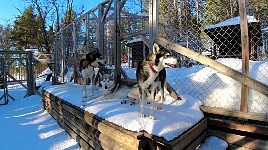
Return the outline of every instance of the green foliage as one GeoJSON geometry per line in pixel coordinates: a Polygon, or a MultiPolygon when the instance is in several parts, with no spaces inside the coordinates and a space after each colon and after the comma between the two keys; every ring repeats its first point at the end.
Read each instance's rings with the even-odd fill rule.
{"type": "Polygon", "coordinates": [[[12,32],[13,39],[16,43],[16,48],[20,49],[24,49],[38,46],[37,29],[38,29],[37,26],[36,16],[34,13],[33,7],[31,6],[29,6],[17,20],[15,20],[14,24],[14,28],[12,32]]]}
{"type": "Polygon", "coordinates": [[[12,46],[13,43],[11,39],[12,37],[11,33],[12,29],[11,25],[9,23],[6,27],[0,26],[1,38],[0,44],[0,48],[4,49],[5,50],[9,50],[12,46]]]}

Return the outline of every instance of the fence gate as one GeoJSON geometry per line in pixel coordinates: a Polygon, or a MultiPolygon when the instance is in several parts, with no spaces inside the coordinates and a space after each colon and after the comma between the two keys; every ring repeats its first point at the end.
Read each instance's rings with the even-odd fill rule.
{"type": "Polygon", "coordinates": [[[7,104],[10,99],[15,100],[15,99],[24,97],[29,96],[34,94],[35,84],[34,80],[33,61],[32,52],[18,51],[0,51],[0,89],[1,87],[0,94],[0,105],[4,105],[7,104]],[[20,94],[16,93],[13,93],[11,90],[9,93],[9,87],[13,87],[12,86],[20,89],[21,90],[20,94]]]}

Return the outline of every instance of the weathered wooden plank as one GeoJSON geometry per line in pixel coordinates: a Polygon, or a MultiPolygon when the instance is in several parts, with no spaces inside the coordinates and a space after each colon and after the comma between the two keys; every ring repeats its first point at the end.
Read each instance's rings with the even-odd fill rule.
{"type": "Polygon", "coordinates": [[[199,135],[196,139],[192,139],[194,140],[186,147],[185,146],[185,150],[193,150],[197,148],[202,142],[203,140],[204,142],[204,138],[205,139],[207,134],[206,129],[205,131],[200,134],[202,135],[199,135]]]}
{"type": "Polygon", "coordinates": [[[52,108],[56,111],[58,112],[56,113],[60,113],[58,114],[63,115],[63,108],[59,105],[53,101],[50,101],[50,104],[52,108]]]}
{"type": "Polygon", "coordinates": [[[213,114],[217,115],[221,115],[223,116],[237,118],[247,120],[253,120],[257,121],[268,122],[268,116],[264,114],[252,113],[248,113],[250,112],[246,113],[237,111],[231,111],[227,109],[223,108],[215,107],[204,106],[200,106],[200,109],[205,113],[213,114]]]}
{"type": "MultiPolygon", "coordinates": [[[[64,111],[64,119],[65,119],[78,129],[78,130],[88,137],[90,139],[94,141],[100,145],[99,141],[98,143],[98,138],[100,134],[100,132],[87,124],[81,120],[74,116],[70,113],[68,111],[64,111]]],[[[89,141],[88,140],[84,138],[85,141],[89,141]]]]}
{"type": "Polygon", "coordinates": [[[178,139],[171,141],[172,149],[182,149],[189,145],[192,141],[193,140],[197,138],[201,133],[207,129],[207,119],[205,118],[204,117],[201,121],[189,129],[184,133],[180,136],[179,137],[178,139]]]}
{"type": "Polygon", "coordinates": [[[98,139],[94,138],[90,138],[79,130],[77,127],[78,126],[73,125],[75,124],[70,122],[66,119],[65,118],[64,122],[70,129],[71,130],[75,133],[72,134],[75,134],[81,138],[81,140],[82,140],[87,143],[91,147],[97,150],[101,150],[102,148],[98,139]]]}
{"type": "Polygon", "coordinates": [[[173,43],[163,38],[159,37],[155,37],[154,41],[159,44],[163,46],[168,47],[173,50],[181,54],[190,58],[203,64],[210,67],[223,74],[230,77],[239,82],[244,84],[253,89],[263,94],[264,95],[268,96],[268,86],[246,75],[244,75],[240,72],[231,68],[216,61],[200,54],[201,53],[198,53],[185,47],[183,47],[175,43],[173,43]]]}
{"type": "MultiPolygon", "coordinates": [[[[246,7],[246,1],[244,0],[239,0],[239,7],[240,19],[241,37],[242,58],[242,74],[246,76],[248,76],[249,72],[249,42],[248,29],[248,25],[246,7]]],[[[242,84],[241,87],[241,98],[240,111],[245,112],[249,111],[248,110],[248,87],[244,84],[242,84]]]]}
{"type": "Polygon", "coordinates": [[[73,139],[75,139],[83,149],[93,150],[95,148],[93,148],[85,141],[77,134],[76,135],[76,131],[75,133],[68,125],[64,124],[63,129],[64,127],[65,131],[69,133],[73,139]]]}
{"type": "Polygon", "coordinates": [[[209,126],[213,126],[218,127],[231,129],[239,131],[242,131],[255,134],[259,134],[268,136],[268,128],[264,126],[255,125],[244,123],[243,124],[228,120],[218,119],[208,118],[208,122],[209,126]]]}
{"type": "MultiPolygon", "coordinates": [[[[138,150],[138,145],[137,147],[130,145],[127,143],[121,143],[119,142],[115,139],[110,136],[109,136],[105,134],[101,133],[99,137],[99,139],[102,143],[102,144],[106,145],[110,145],[108,146],[113,150],[138,150]]],[[[127,142],[126,140],[125,142],[127,142]]]]}
{"type": "Polygon", "coordinates": [[[118,141],[118,143],[124,144],[130,147],[131,148],[138,147],[139,145],[139,141],[137,137],[141,136],[140,135],[138,132],[136,137],[133,137],[134,134],[124,134],[126,133],[122,132],[122,129],[120,130],[113,128],[105,123],[102,123],[105,121],[99,121],[93,118],[88,114],[90,113],[85,113],[85,122],[91,125],[97,129],[102,133],[117,141],[118,141]]]}
{"type": "Polygon", "coordinates": [[[208,129],[207,133],[211,136],[216,136],[226,141],[228,144],[251,149],[266,150],[268,149],[268,141],[259,139],[254,139],[256,138],[249,137],[233,134],[208,129]]]}

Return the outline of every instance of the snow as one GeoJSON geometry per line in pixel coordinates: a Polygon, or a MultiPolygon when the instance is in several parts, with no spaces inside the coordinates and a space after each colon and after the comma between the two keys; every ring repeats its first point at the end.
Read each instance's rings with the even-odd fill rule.
{"type": "MultiPolygon", "coordinates": [[[[79,149],[80,147],[78,143],[67,134],[51,116],[47,112],[42,109],[41,96],[36,95],[25,98],[21,98],[14,101],[10,101],[6,106],[0,106],[0,133],[1,141],[0,139],[1,150],[7,150],[18,149],[23,150],[30,149],[47,150],[72,149],[79,149]]],[[[15,90],[9,89],[14,93],[18,92],[19,94],[20,90],[14,89],[15,90]]]]}
{"type": "MultiPolygon", "coordinates": [[[[240,16],[236,16],[238,17],[231,18],[221,22],[217,24],[211,25],[206,27],[206,29],[210,29],[219,27],[228,26],[236,25],[240,24],[240,16]]],[[[248,22],[248,23],[257,22],[258,22],[254,16],[247,16],[248,22]]]]}
{"type": "MultiPolygon", "coordinates": [[[[139,117],[140,110],[139,105],[131,106],[128,104],[120,104],[121,101],[126,99],[126,93],[132,89],[124,85],[120,86],[116,93],[103,96],[100,89],[95,90],[96,97],[87,106],[83,106],[82,98],[82,86],[70,82],[63,85],[59,85],[51,86],[51,82],[44,81],[44,78],[38,78],[37,83],[42,86],[39,90],[44,89],[88,111],[97,115],[102,118],[119,125],[129,130],[138,131],[144,130],[149,133],[165,138],[166,140],[170,140],[182,133],[197,122],[203,117],[203,113],[198,109],[201,104],[209,106],[216,106],[220,105],[214,101],[216,99],[221,102],[220,106],[233,107],[228,105],[234,102],[241,101],[237,98],[230,102],[225,100],[221,99],[222,95],[214,93],[213,87],[207,88],[207,91],[203,90],[206,87],[204,83],[211,83],[218,80],[224,83],[221,88],[217,87],[215,90],[221,90],[221,93],[240,92],[239,90],[229,87],[234,85],[238,87],[239,83],[205,66],[194,66],[190,68],[182,68],[168,69],[167,79],[170,84],[182,98],[180,101],[172,99],[166,91],[166,100],[163,106],[163,110],[155,110],[156,120],[150,120],[148,117],[144,118],[139,117]],[[184,90],[185,87],[192,90],[184,90]]],[[[25,89],[17,85],[9,87],[9,92],[17,99],[14,101],[10,101],[8,105],[0,106],[0,134],[1,138],[0,142],[2,150],[13,149],[79,149],[80,147],[57,123],[46,111],[42,109],[41,97],[37,95],[24,98],[21,92],[25,92],[25,89]]],[[[268,83],[268,72],[265,68],[268,66],[268,62],[254,61],[250,61],[250,76],[259,81],[267,85],[268,83]]],[[[256,92],[251,91],[249,99],[254,99],[249,104],[250,109],[254,108],[254,111],[259,112],[267,111],[267,97],[263,96],[256,92]]],[[[228,145],[226,142],[215,137],[208,137],[204,143],[198,147],[199,150],[220,149],[226,149],[228,145]]],[[[241,60],[237,59],[218,59],[216,60],[241,72],[241,60]]],[[[124,68],[130,78],[135,78],[135,69],[128,69],[124,68]]],[[[145,104],[145,113],[149,115],[149,105],[145,104]]],[[[91,86],[87,86],[88,95],[91,86]]],[[[45,74],[50,73],[48,69],[45,74]]]]}

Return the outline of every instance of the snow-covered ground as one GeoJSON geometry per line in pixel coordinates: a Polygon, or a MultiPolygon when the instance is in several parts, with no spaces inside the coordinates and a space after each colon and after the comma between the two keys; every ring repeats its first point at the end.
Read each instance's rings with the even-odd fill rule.
{"type": "MultiPolygon", "coordinates": [[[[150,133],[164,137],[169,140],[175,137],[197,121],[203,116],[202,112],[197,107],[202,104],[216,106],[226,106],[230,108],[230,101],[222,100],[220,94],[215,94],[213,88],[209,88],[208,92],[200,96],[194,92],[205,92],[204,87],[207,87],[203,83],[214,83],[219,80],[224,83],[223,86],[215,87],[223,93],[236,92],[237,88],[233,89],[227,85],[235,85],[239,87],[238,83],[227,77],[222,75],[207,67],[194,66],[190,68],[169,69],[167,77],[168,81],[182,98],[181,102],[174,100],[167,95],[167,99],[164,105],[164,109],[160,111],[155,110],[156,118],[155,122],[145,117],[144,119],[139,118],[139,106],[131,106],[127,104],[123,105],[119,104],[121,100],[125,98],[127,91],[131,89],[127,87],[120,87],[116,94],[110,95],[106,97],[100,97],[101,101],[94,102],[86,106],[82,106],[81,98],[82,96],[82,86],[70,83],[66,83],[66,87],[72,87],[67,90],[56,86],[51,86],[51,82],[44,82],[41,79],[37,81],[38,85],[42,85],[41,89],[44,88],[50,90],[67,100],[70,100],[74,104],[112,122],[120,125],[130,130],[145,130],[150,133]],[[192,88],[192,92],[182,89],[186,86],[192,88]],[[210,101],[216,99],[222,104],[216,104],[210,101]],[[170,77],[174,74],[181,76],[170,77]],[[132,118],[132,121],[128,121],[128,118],[132,118]],[[171,123],[169,126],[167,122],[171,123]]],[[[10,101],[8,105],[0,106],[0,136],[2,137],[0,141],[1,149],[7,150],[8,149],[79,149],[79,145],[67,134],[47,112],[42,109],[41,98],[38,94],[27,98],[20,97],[16,97],[16,101],[10,101]]],[[[250,62],[250,76],[268,85],[268,75],[266,69],[268,65],[267,62],[250,62]]],[[[257,112],[267,112],[267,97],[260,95],[256,96],[257,92],[250,94],[250,99],[249,108],[253,108],[257,112]],[[256,105],[256,100],[259,105],[256,105]]],[[[216,149],[227,149],[227,143],[215,137],[210,137],[198,148],[203,150],[216,149]]],[[[232,59],[222,59],[218,61],[237,70],[241,69],[239,63],[242,60],[232,59]]],[[[9,88],[9,92],[13,95],[24,90],[17,85],[9,88]]],[[[135,70],[130,69],[126,70],[130,78],[135,78],[135,70]]],[[[96,90],[96,95],[100,94],[101,90],[96,90]]],[[[90,85],[86,89],[90,92],[90,85]]],[[[238,103],[236,98],[233,103],[238,103]]],[[[148,108],[146,108],[146,114],[148,114],[148,108]]]]}

